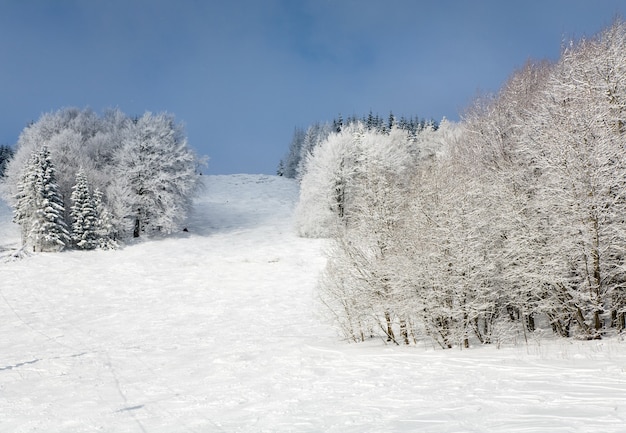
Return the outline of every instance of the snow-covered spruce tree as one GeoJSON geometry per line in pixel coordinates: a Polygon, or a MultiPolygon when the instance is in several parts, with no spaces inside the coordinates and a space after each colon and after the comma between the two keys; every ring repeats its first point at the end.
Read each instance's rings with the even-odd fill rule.
{"type": "Polygon", "coordinates": [[[76,175],[76,180],[71,197],[72,206],[70,215],[71,215],[72,240],[76,248],[89,250],[98,247],[98,242],[96,228],[97,215],[94,200],[90,191],[87,179],[84,170],[81,168],[76,175]]]}
{"type": "Polygon", "coordinates": [[[14,221],[21,226],[22,234],[22,241],[25,246],[32,246],[33,250],[41,252],[62,251],[70,242],[70,237],[64,217],[65,211],[62,198],[56,182],[55,169],[46,145],[38,151],[32,154],[30,159],[24,168],[20,183],[18,185],[17,203],[15,209],[14,221]]]}
{"type": "Polygon", "coordinates": [[[181,125],[175,123],[173,116],[165,113],[158,114],[146,113],[128,126],[128,130],[124,137],[121,147],[115,156],[115,178],[107,192],[115,199],[114,209],[116,219],[115,223],[124,235],[136,237],[170,233],[178,229],[190,209],[192,196],[200,185],[200,178],[197,172],[198,160],[189,147],[181,125]]]}
{"type": "Polygon", "coordinates": [[[15,186],[16,190],[13,221],[20,226],[22,244],[25,245],[30,241],[30,237],[34,215],[37,208],[38,195],[38,191],[36,187],[37,179],[38,161],[39,157],[37,153],[33,152],[28,161],[22,168],[22,172],[19,180],[15,186]]]}
{"type": "Polygon", "coordinates": [[[100,249],[117,249],[119,246],[115,239],[114,229],[111,220],[111,216],[106,204],[103,201],[103,193],[97,188],[93,193],[93,204],[95,211],[95,230],[97,245],[100,249]]]}

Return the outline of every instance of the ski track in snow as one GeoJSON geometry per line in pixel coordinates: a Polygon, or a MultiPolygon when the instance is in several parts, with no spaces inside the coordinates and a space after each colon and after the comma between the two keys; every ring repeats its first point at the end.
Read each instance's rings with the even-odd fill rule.
{"type": "MultiPolygon", "coordinates": [[[[299,192],[294,181],[266,175],[206,176],[206,186],[188,222],[189,232],[164,239],[130,245],[119,251],[66,252],[59,254],[39,254],[0,263],[0,432],[511,432],[626,432],[626,344],[617,339],[589,342],[555,340],[499,349],[491,347],[444,351],[430,347],[393,347],[376,340],[360,345],[341,342],[333,329],[318,318],[314,293],[317,275],[324,265],[323,241],[296,238],[291,225],[291,214],[299,192]]],[[[10,210],[0,202],[0,255],[18,246],[18,229],[10,223],[10,210]]]]}

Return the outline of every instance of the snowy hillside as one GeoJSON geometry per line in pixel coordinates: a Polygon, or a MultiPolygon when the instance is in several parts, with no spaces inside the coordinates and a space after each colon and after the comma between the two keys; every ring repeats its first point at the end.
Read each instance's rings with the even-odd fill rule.
{"type": "MultiPolygon", "coordinates": [[[[297,238],[292,230],[292,213],[299,192],[293,180],[261,175],[206,176],[206,186],[188,222],[188,232],[162,240],[126,246],[123,250],[40,254],[0,264],[0,432],[447,432],[451,431],[498,432],[590,431],[626,432],[626,344],[616,339],[590,342],[566,341],[531,342],[514,348],[479,347],[468,350],[439,351],[429,347],[393,347],[377,341],[359,345],[340,342],[334,330],[318,319],[314,294],[317,275],[324,265],[322,241],[297,238]]],[[[0,203],[0,255],[19,244],[19,234],[7,207],[0,203]]]]}

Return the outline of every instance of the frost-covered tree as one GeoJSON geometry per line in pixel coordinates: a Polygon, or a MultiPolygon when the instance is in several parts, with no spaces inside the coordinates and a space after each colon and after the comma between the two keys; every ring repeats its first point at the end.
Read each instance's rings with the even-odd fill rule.
{"type": "MultiPolygon", "coordinates": [[[[329,254],[329,261],[320,285],[321,299],[329,309],[347,338],[354,340],[363,340],[366,335],[382,334],[388,341],[408,342],[409,334],[406,317],[400,307],[397,280],[403,276],[393,271],[401,254],[401,239],[398,235],[407,219],[405,196],[408,172],[412,159],[409,140],[404,132],[396,131],[390,136],[353,125],[344,129],[335,137],[338,141],[330,139],[319,147],[319,151],[328,145],[335,146],[343,144],[353,157],[351,173],[343,181],[343,187],[350,191],[350,200],[345,202],[342,213],[333,212],[339,223],[333,233],[334,245],[329,254]],[[401,329],[393,330],[397,323],[401,329]]],[[[332,185],[326,185],[330,190],[331,203],[339,189],[332,185]]],[[[303,180],[303,187],[307,185],[308,172],[303,180]]]]}
{"type": "Polygon", "coordinates": [[[137,237],[144,235],[168,234],[178,229],[190,209],[192,196],[199,186],[200,179],[197,170],[198,160],[189,147],[181,125],[175,123],[173,116],[164,113],[158,114],[147,113],[128,126],[129,130],[115,156],[115,178],[109,191],[111,195],[116,195],[117,205],[116,212],[117,224],[123,233],[137,237]]]}
{"type": "Polygon", "coordinates": [[[506,292],[502,291],[501,271],[503,247],[503,226],[498,219],[500,208],[494,206],[501,198],[502,189],[499,184],[492,185],[486,181],[488,172],[465,151],[466,131],[457,127],[450,127],[443,121],[438,131],[447,142],[446,152],[419,170],[408,198],[412,207],[410,228],[407,232],[413,266],[404,270],[416,293],[417,305],[413,309],[426,334],[443,347],[468,346],[472,340],[483,344],[503,341],[513,326],[505,316],[508,301],[506,292]]]}
{"type": "Polygon", "coordinates": [[[14,221],[21,226],[23,244],[32,246],[33,251],[59,251],[65,248],[70,242],[70,237],[64,217],[65,211],[62,197],[56,182],[55,169],[46,145],[38,151],[33,153],[29,161],[24,167],[20,182],[17,186],[18,191],[14,217],[14,221]]]}
{"type": "Polygon", "coordinates": [[[305,165],[308,157],[313,153],[314,149],[326,140],[332,132],[332,127],[327,123],[322,123],[316,122],[307,129],[300,148],[300,153],[295,178],[301,180],[306,170],[305,165]]]}
{"type": "Polygon", "coordinates": [[[94,200],[92,196],[84,170],[81,168],[76,175],[76,181],[71,196],[72,207],[71,208],[71,216],[72,240],[77,248],[87,250],[97,248],[98,242],[96,230],[97,215],[94,200]]]}
{"type": "Polygon", "coordinates": [[[354,175],[347,180],[351,198],[345,210],[343,230],[338,235],[338,240],[344,254],[353,260],[346,262],[355,268],[351,272],[361,272],[361,302],[367,303],[372,326],[383,332],[388,341],[409,343],[410,317],[405,309],[407,293],[403,289],[404,276],[398,270],[398,265],[405,262],[404,258],[406,245],[403,238],[410,217],[408,213],[407,191],[414,171],[416,154],[406,132],[396,129],[388,133],[371,131],[355,136],[356,147],[360,156],[355,165],[354,175]]]}
{"type": "Polygon", "coordinates": [[[319,144],[325,140],[331,132],[331,127],[329,124],[316,122],[310,126],[305,130],[298,128],[295,129],[287,154],[279,163],[278,174],[290,178],[301,179],[304,171],[304,165],[307,158],[319,144]]]}
{"type": "Polygon", "coordinates": [[[529,132],[526,127],[530,122],[529,115],[539,108],[539,98],[546,90],[547,78],[552,72],[552,65],[545,62],[529,62],[522,68],[514,73],[496,96],[479,98],[466,113],[463,124],[466,132],[460,158],[473,163],[474,179],[479,178],[487,199],[482,206],[490,210],[485,221],[492,229],[488,232],[497,242],[496,262],[498,289],[506,295],[506,306],[509,317],[520,324],[523,332],[535,330],[535,316],[545,313],[546,283],[542,276],[550,274],[551,264],[540,248],[545,244],[545,236],[541,233],[542,219],[534,205],[537,190],[540,186],[534,159],[525,147],[525,137],[529,132]]]}
{"type": "Polygon", "coordinates": [[[313,152],[308,155],[304,163],[304,174],[301,181],[300,199],[295,211],[296,227],[299,234],[306,237],[328,237],[335,233],[347,216],[347,209],[350,198],[350,183],[349,179],[353,176],[360,150],[357,145],[357,137],[363,134],[364,129],[362,124],[354,124],[328,136],[326,140],[313,148],[313,152]]]}
{"type": "Polygon", "coordinates": [[[320,297],[347,338],[358,341],[371,336],[380,336],[389,341],[406,344],[416,340],[421,328],[417,323],[422,301],[416,298],[417,291],[410,270],[415,267],[416,246],[412,244],[415,218],[410,199],[416,176],[435,156],[441,145],[433,136],[419,140],[412,139],[407,131],[394,128],[387,132],[353,124],[318,147],[309,162],[316,171],[308,171],[302,182],[301,199],[315,191],[326,191],[324,202],[308,200],[309,212],[318,212],[334,202],[337,191],[348,191],[343,200],[343,213],[332,212],[336,228],[329,233],[333,238],[333,246],[329,253],[328,264],[320,283],[320,297]],[[332,179],[332,175],[341,165],[341,159],[331,152],[333,143],[336,150],[344,149],[343,159],[344,165],[348,154],[350,171],[343,178],[341,190],[333,182],[315,183],[308,177],[320,172],[324,179],[332,179]]]}

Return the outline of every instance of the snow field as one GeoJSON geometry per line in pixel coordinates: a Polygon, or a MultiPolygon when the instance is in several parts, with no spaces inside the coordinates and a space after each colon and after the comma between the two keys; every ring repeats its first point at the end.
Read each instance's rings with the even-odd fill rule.
{"type": "MultiPolygon", "coordinates": [[[[297,238],[292,229],[292,212],[298,196],[297,184],[288,179],[259,175],[206,176],[206,186],[188,222],[189,232],[161,240],[130,245],[121,250],[32,255],[22,260],[0,262],[0,432],[459,432],[626,432],[626,344],[616,338],[603,341],[537,340],[512,348],[479,347],[466,350],[436,350],[427,345],[411,348],[386,346],[380,340],[357,345],[341,342],[332,328],[320,320],[315,299],[316,277],[324,265],[323,241],[297,238]]],[[[0,208],[0,251],[16,247],[20,238],[17,228],[10,224],[10,210],[0,208]]]]}

